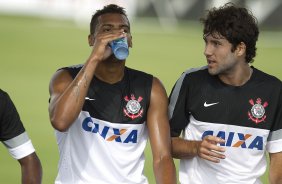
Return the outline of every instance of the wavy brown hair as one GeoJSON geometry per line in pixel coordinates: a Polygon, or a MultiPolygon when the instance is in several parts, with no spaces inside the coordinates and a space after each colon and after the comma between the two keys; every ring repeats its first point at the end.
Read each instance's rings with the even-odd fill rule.
{"type": "Polygon", "coordinates": [[[211,34],[214,36],[219,34],[228,40],[232,45],[231,51],[233,52],[238,44],[242,42],[246,44],[246,62],[251,63],[256,55],[256,42],[258,39],[259,32],[257,23],[257,19],[253,15],[248,9],[242,7],[238,7],[232,3],[228,3],[218,8],[213,8],[209,10],[205,18],[200,19],[204,26],[203,32],[204,36],[211,34]]]}

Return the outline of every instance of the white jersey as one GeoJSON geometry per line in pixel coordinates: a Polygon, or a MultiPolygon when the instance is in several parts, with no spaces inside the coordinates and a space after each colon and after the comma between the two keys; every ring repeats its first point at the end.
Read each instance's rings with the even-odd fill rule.
{"type": "MultiPolygon", "coordinates": [[[[143,175],[144,165],[144,152],[148,136],[146,123],[147,111],[149,106],[152,83],[153,76],[129,68],[125,68],[125,73],[124,77],[121,81],[114,84],[109,84],[102,81],[95,77],[92,80],[81,112],[76,120],[66,132],[60,132],[56,131],[57,140],[60,153],[59,170],[55,184],[148,184],[147,178],[143,175]]],[[[80,70],[82,66],[66,68],[74,78],[80,70]]]]}
{"type": "Polygon", "coordinates": [[[148,183],[146,178],[143,174],[144,160],[143,152],[146,146],[147,134],[147,130],[145,124],[116,124],[96,119],[91,117],[88,112],[82,112],[79,117],[67,132],[64,133],[56,131],[58,143],[60,150],[60,154],[59,173],[55,183],[58,184],[91,184],[95,183],[100,184],[144,184],[148,183]]]}
{"type": "Polygon", "coordinates": [[[196,184],[261,184],[260,179],[259,181],[260,176],[264,174],[266,167],[266,159],[263,151],[266,147],[267,138],[269,134],[269,130],[248,128],[247,127],[243,129],[239,126],[230,125],[228,126],[218,123],[209,123],[198,121],[193,117],[191,117],[190,122],[185,131],[184,136],[186,140],[202,140],[202,137],[208,135],[212,135],[224,138],[226,142],[220,146],[225,146],[226,150],[224,154],[227,158],[220,160],[220,163],[215,163],[196,157],[189,159],[183,159],[180,163],[180,171],[179,175],[181,184],[191,183],[196,184]]]}

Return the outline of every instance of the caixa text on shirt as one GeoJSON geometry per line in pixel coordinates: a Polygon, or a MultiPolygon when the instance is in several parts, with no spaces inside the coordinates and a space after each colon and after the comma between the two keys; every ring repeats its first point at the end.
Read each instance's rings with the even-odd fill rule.
{"type": "Polygon", "coordinates": [[[252,149],[263,150],[263,137],[261,136],[256,136],[251,134],[247,134],[232,132],[218,131],[217,135],[214,131],[210,130],[207,130],[209,131],[205,131],[202,135],[202,139],[206,136],[210,135],[215,136],[221,138],[225,140],[225,143],[221,143],[218,145],[222,146],[240,148],[238,147],[243,148],[252,149]]]}
{"type": "Polygon", "coordinates": [[[93,122],[91,117],[86,117],[82,123],[82,126],[83,130],[99,135],[107,141],[113,141],[123,143],[137,143],[137,140],[138,130],[134,129],[133,130],[123,129],[113,128],[96,123],[93,122]]]}

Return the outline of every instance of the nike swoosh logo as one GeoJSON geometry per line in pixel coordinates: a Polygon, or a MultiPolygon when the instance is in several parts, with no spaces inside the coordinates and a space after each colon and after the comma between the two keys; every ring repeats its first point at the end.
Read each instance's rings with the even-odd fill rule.
{"type": "Polygon", "coordinates": [[[220,102],[213,103],[209,103],[209,104],[205,102],[204,105],[204,107],[207,107],[215,105],[219,103],[220,102]]]}
{"type": "Polygon", "coordinates": [[[85,100],[90,100],[91,101],[96,99],[92,99],[88,97],[85,97],[85,100]]]}

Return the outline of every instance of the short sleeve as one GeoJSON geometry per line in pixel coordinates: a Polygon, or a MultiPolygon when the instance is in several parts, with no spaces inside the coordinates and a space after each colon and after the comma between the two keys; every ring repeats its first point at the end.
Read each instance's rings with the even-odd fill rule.
{"type": "Polygon", "coordinates": [[[268,137],[266,148],[269,153],[274,153],[281,152],[282,150],[282,84],[280,81],[280,94],[279,98],[278,103],[275,114],[273,125],[270,131],[270,133],[268,137]]]}
{"type": "Polygon", "coordinates": [[[10,139],[19,135],[23,133],[25,130],[15,106],[7,93],[1,90],[0,93],[0,140],[3,141],[10,139]]]}
{"type": "Polygon", "coordinates": [[[178,137],[187,125],[188,123],[187,112],[186,107],[188,91],[187,89],[187,85],[185,85],[186,74],[184,73],[177,81],[173,88],[171,93],[169,97],[169,118],[170,123],[171,137],[178,137]]]}
{"type": "Polygon", "coordinates": [[[13,158],[18,159],[20,159],[34,152],[35,151],[31,142],[20,119],[20,117],[17,111],[15,106],[7,93],[1,90],[0,91],[0,139],[5,146],[6,146],[13,158]]]}

